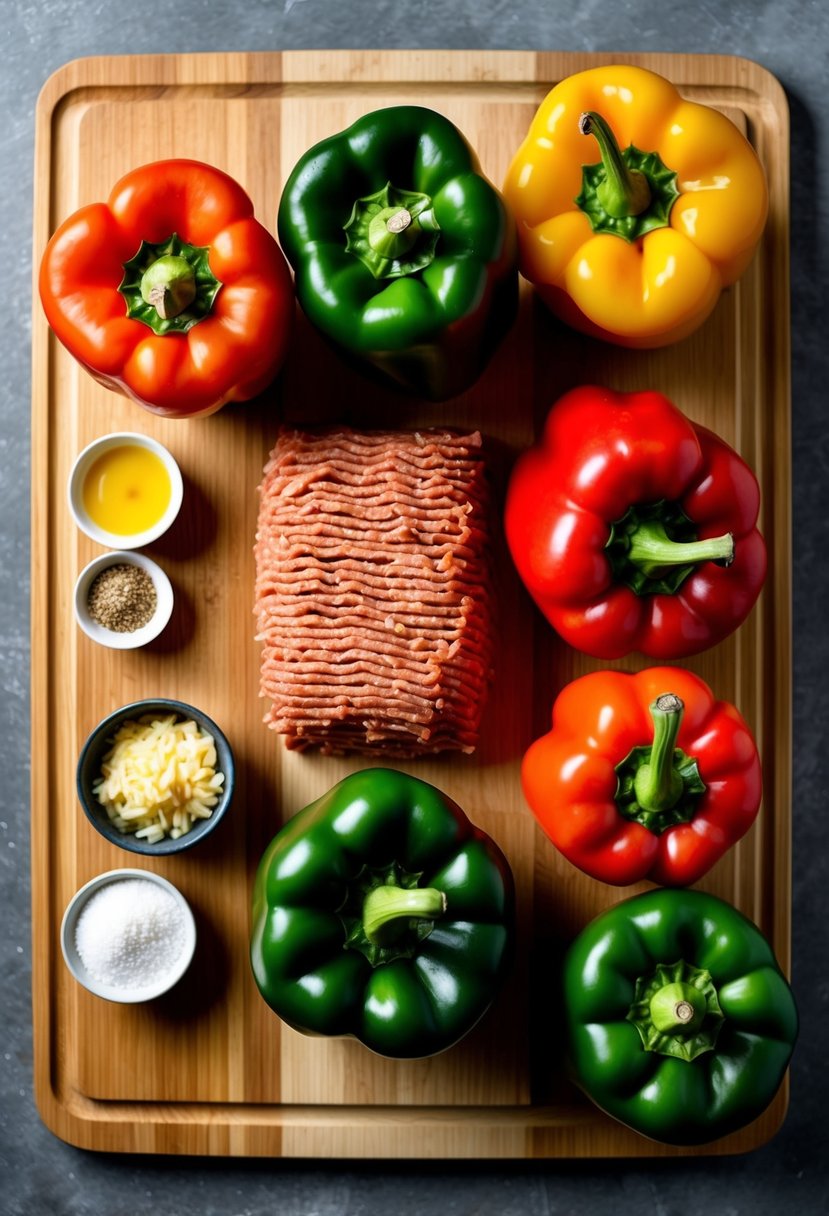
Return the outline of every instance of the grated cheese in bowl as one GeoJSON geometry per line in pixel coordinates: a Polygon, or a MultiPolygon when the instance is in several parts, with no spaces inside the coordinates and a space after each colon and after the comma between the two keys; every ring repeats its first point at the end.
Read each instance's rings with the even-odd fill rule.
{"type": "Polygon", "coordinates": [[[175,714],[160,718],[150,715],[121,723],[101,763],[101,776],[93,785],[93,793],[113,824],[122,832],[129,833],[152,844],[161,841],[166,835],[175,840],[189,832],[196,821],[209,818],[221,795],[225,775],[216,770],[217,757],[214,738],[191,720],[178,720],[175,714]]]}

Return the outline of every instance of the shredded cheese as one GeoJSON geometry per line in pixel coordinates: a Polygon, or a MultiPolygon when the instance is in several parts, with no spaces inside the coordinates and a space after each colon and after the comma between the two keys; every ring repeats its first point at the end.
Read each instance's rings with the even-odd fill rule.
{"type": "Polygon", "coordinates": [[[177,721],[175,715],[159,719],[148,714],[137,721],[126,721],[118,729],[111,748],[103,757],[100,778],[93,786],[93,792],[112,822],[124,833],[134,833],[137,838],[156,843],[168,835],[175,840],[190,831],[196,820],[209,818],[219,799],[225,776],[216,770],[217,757],[214,738],[191,720],[177,721]]]}

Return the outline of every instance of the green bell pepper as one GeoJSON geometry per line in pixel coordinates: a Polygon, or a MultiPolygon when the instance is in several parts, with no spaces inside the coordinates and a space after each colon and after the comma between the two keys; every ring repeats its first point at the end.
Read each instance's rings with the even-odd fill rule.
{"type": "Polygon", "coordinates": [[[619,903],[598,916],[573,942],[564,961],[564,992],[569,1057],[576,1081],[598,1106],[635,1130],[655,1140],[684,1145],[706,1143],[744,1126],[762,1113],[776,1093],[789,1062],[799,1027],[795,1002],[768,943],[755,925],[729,904],[698,890],[657,889],[619,903]]]}
{"type": "Polygon", "coordinates": [[[354,1036],[381,1056],[412,1058],[434,1054],[454,1044],[481,1018],[494,998],[509,959],[513,936],[513,883],[508,863],[492,840],[472,824],[453,801],[431,785],[400,772],[377,767],[348,776],[287,823],[264,852],[254,884],[251,959],[255,980],[266,1002],[293,1028],[310,1034],[354,1036]]]}
{"type": "Polygon", "coordinates": [[[280,243],[295,272],[297,298],[310,321],[349,358],[364,370],[373,368],[405,390],[440,401],[466,390],[477,378],[514,318],[518,299],[517,244],[514,223],[498,191],[481,174],[477,158],[457,128],[444,117],[426,108],[401,105],[369,113],[345,130],[316,144],[300,159],[283,190],[278,216],[280,243]]]}

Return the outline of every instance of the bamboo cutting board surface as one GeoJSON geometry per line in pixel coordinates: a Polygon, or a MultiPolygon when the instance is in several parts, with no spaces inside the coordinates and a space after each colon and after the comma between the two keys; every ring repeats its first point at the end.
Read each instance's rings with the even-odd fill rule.
{"type": "MultiPolygon", "coordinates": [[[[502,547],[498,553],[499,651],[482,744],[475,757],[397,764],[446,790],[498,841],[512,864],[518,892],[519,947],[514,974],[490,1014],[459,1046],[428,1061],[392,1063],[354,1043],[306,1038],[283,1026],[258,995],[247,962],[250,884],[262,850],[284,821],[361,762],[288,754],[263,724],[252,608],[257,485],[280,420],[478,427],[494,440],[496,482],[501,489],[514,455],[530,444],[551,402],[576,383],[597,382],[621,389],[656,388],[739,449],[760,478],[771,573],[756,609],[736,636],[687,664],[742,710],[755,732],[764,762],[764,804],[753,831],[699,885],[733,902],[760,925],[788,969],[790,918],[790,521],[788,235],[788,115],[782,88],[762,67],[731,57],[507,52],[313,52],[102,58],[71,62],[46,83],[37,108],[34,232],[35,275],[47,238],[62,219],[86,202],[105,198],[123,172],[150,160],[179,155],[209,161],[235,176],[253,198],[257,215],[272,231],[282,184],[304,149],[380,105],[418,103],[442,111],[465,132],[490,179],[499,184],[542,98],[561,77],[600,62],[636,62],[669,76],[686,96],[723,108],[756,146],[769,176],[772,213],[757,259],[698,334],[675,347],[643,354],[604,346],[560,329],[524,286],[520,319],[477,387],[442,407],[414,403],[374,388],[343,367],[301,320],[282,381],[262,398],[189,423],[160,419],[96,384],[50,336],[35,293],[33,325],[32,570],[32,759],[33,975],[36,1097],[43,1119],[58,1136],[83,1147],[118,1151],[307,1157],[607,1157],[742,1152],[767,1141],[785,1116],[786,1088],[758,1122],[711,1147],[685,1151],[653,1144],[603,1116],[565,1080],[555,1042],[554,977],[563,946],[594,914],[636,889],[616,890],[590,880],[558,857],[523,803],[518,776],[522,751],[548,727],[552,699],[568,680],[600,665],[559,644],[521,588],[502,547]],[[178,697],[207,711],[228,733],[237,759],[237,796],[224,822],[208,841],[180,857],[145,859],[109,844],[86,822],[73,791],[76,761],[85,736],[109,711],[138,697],[178,697]],[[172,531],[149,549],[172,578],[177,598],[174,620],[156,644],[136,653],[98,648],[75,627],[70,598],[77,573],[100,550],[74,528],[66,503],[66,481],[75,454],[96,435],[134,429],[158,437],[179,461],[185,480],[185,505],[172,531]],[[148,1006],[119,1006],[94,998],[71,978],[62,960],[57,933],[64,908],[78,887],[102,871],[126,865],[156,870],[177,885],[192,905],[200,934],[196,960],[177,990],[148,1006]]],[[[637,656],[611,667],[641,668],[637,656]]]]}

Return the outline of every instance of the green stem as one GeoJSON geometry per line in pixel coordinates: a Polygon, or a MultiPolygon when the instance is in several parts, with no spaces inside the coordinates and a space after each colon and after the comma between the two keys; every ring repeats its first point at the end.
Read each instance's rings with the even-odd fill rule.
{"type": "Polygon", "coordinates": [[[625,163],[611,128],[601,115],[591,111],[580,114],[579,129],[583,135],[593,135],[597,140],[606,177],[597,190],[598,201],[607,213],[614,218],[622,218],[639,215],[648,209],[652,198],[650,186],[644,174],[638,170],[629,168],[625,163]]]}
{"type": "Polygon", "coordinates": [[[624,819],[638,823],[658,836],[673,826],[693,820],[699,797],[707,791],[700,774],[696,757],[686,755],[676,744],[684,709],[683,701],[673,693],[663,693],[649,707],[653,728],[652,742],[634,746],[625,758],[615,768],[618,777],[615,801],[619,813],[624,819]]]}
{"type": "Polygon", "coordinates": [[[682,778],[674,766],[674,750],[684,710],[684,702],[676,694],[666,693],[659,696],[649,707],[654,729],[654,735],[649,762],[642,764],[637,771],[634,782],[634,791],[640,807],[647,812],[663,811],[672,808],[682,796],[684,787],[682,778]]]}
{"type": "Polygon", "coordinates": [[[127,316],[147,326],[157,335],[184,334],[210,314],[217,295],[222,285],[210,269],[209,258],[210,248],[191,245],[173,232],[167,239],[160,242],[142,241],[137,253],[123,265],[124,275],[118,289],[125,302],[127,316]]]}
{"type": "Polygon", "coordinates": [[[702,1024],[707,1006],[705,996],[689,983],[675,982],[660,989],[650,998],[649,1009],[653,1025],[661,1034],[695,1034],[702,1024]]]}
{"type": "Polygon", "coordinates": [[[154,307],[161,318],[165,320],[179,315],[192,303],[196,296],[196,281],[193,268],[186,258],[171,254],[158,258],[144,273],[140,282],[140,290],[143,300],[154,307]]]}
{"type": "Polygon", "coordinates": [[[373,945],[382,946],[391,944],[413,919],[436,919],[445,913],[447,905],[445,893],[437,889],[416,887],[407,889],[391,885],[380,885],[370,891],[363,904],[362,923],[365,935],[373,945]]]}
{"type": "Polygon", "coordinates": [[[690,565],[705,561],[722,561],[730,565],[734,556],[734,541],[731,533],[700,541],[682,542],[673,541],[668,536],[663,525],[657,521],[646,521],[639,524],[631,534],[627,560],[645,574],[651,575],[671,566],[690,565]]]}
{"type": "Polygon", "coordinates": [[[644,1050],[688,1062],[715,1048],[718,1037],[725,1020],[711,976],[707,970],[691,965],[681,959],[672,964],[658,963],[650,974],[638,977],[635,984],[633,1000],[625,1018],[636,1027],[644,1050]]]}
{"type": "Polygon", "coordinates": [[[374,216],[369,223],[367,238],[370,247],[377,255],[390,260],[404,257],[413,246],[421,232],[434,232],[438,230],[432,210],[428,208],[415,217],[406,207],[395,207],[391,206],[383,209],[374,216]]]}
{"type": "Polygon", "coordinates": [[[382,189],[355,201],[350,218],[344,226],[347,251],[358,257],[376,279],[397,278],[416,273],[432,263],[440,232],[429,195],[416,191],[399,189],[389,182],[382,189]]]}
{"type": "Polygon", "coordinates": [[[387,207],[378,212],[371,220],[368,227],[367,240],[371,249],[382,258],[391,259],[402,257],[410,250],[416,239],[417,227],[412,222],[412,214],[405,208],[387,207]]]}

